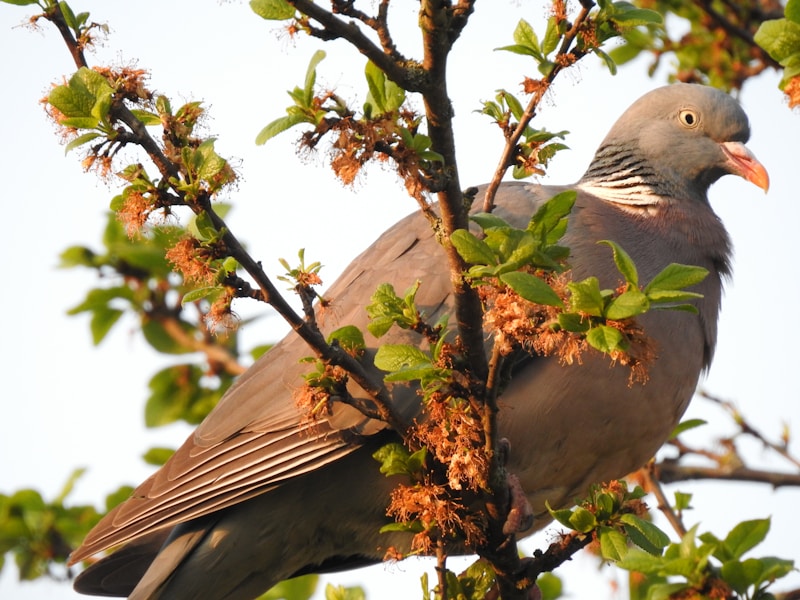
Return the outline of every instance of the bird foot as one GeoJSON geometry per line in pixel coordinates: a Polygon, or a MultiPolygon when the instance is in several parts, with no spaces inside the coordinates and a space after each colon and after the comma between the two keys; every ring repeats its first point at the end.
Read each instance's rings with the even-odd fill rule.
{"type": "Polygon", "coordinates": [[[507,481],[509,489],[510,503],[510,508],[505,522],[503,528],[503,533],[506,535],[522,532],[528,529],[533,525],[534,517],[533,509],[529,503],[519,480],[517,476],[513,474],[507,474],[507,481]]]}

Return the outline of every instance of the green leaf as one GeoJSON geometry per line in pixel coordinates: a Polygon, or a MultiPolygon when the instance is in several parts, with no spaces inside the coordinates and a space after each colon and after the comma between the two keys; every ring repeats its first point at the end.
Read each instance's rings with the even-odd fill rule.
{"type": "Polygon", "coordinates": [[[430,358],[425,352],[414,346],[403,344],[386,344],[378,348],[374,361],[375,366],[382,370],[390,372],[398,371],[404,368],[430,365],[430,358]]]}
{"type": "Polygon", "coordinates": [[[224,169],[228,162],[214,151],[215,138],[210,138],[205,140],[197,147],[196,152],[199,162],[197,172],[198,178],[208,181],[210,181],[224,169]]]}
{"type": "Polygon", "coordinates": [[[161,120],[160,116],[156,114],[149,111],[138,109],[131,109],[131,113],[140,121],[146,126],[156,126],[161,124],[161,120]]]}
{"type": "Polygon", "coordinates": [[[550,572],[544,572],[536,579],[536,584],[539,589],[541,596],[541,600],[556,600],[562,597],[563,589],[562,581],[557,576],[550,572]]]}
{"type": "Polygon", "coordinates": [[[669,304],[680,303],[702,298],[703,294],[678,290],[652,290],[646,295],[652,304],[669,304]]]}
{"type": "MultiPolygon", "coordinates": [[[[626,64],[637,58],[642,53],[645,48],[642,47],[633,43],[626,43],[622,45],[613,48],[607,53],[612,62],[618,66],[626,64]]],[[[628,38],[627,33],[624,37],[628,38]]]]}
{"type": "Polygon", "coordinates": [[[90,328],[94,345],[99,345],[114,325],[123,314],[122,310],[106,307],[98,307],[92,310],[92,316],[90,322],[90,328]]]}
{"type": "Polygon", "coordinates": [[[402,328],[412,328],[419,320],[419,314],[414,302],[415,297],[420,285],[418,280],[404,292],[404,298],[399,297],[391,284],[386,283],[379,285],[370,300],[370,304],[365,307],[370,320],[367,326],[368,331],[377,338],[382,337],[395,324],[402,328]]]}
{"type": "Polygon", "coordinates": [[[105,505],[106,511],[110,511],[115,507],[130,498],[134,489],[132,486],[121,486],[121,487],[105,496],[105,505]]]}
{"type": "Polygon", "coordinates": [[[204,287],[192,290],[186,293],[181,300],[182,305],[189,304],[200,300],[207,299],[211,302],[224,293],[225,293],[225,288],[221,286],[213,286],[209,287],[204,287]]]}
{"type": "MultiPolygon", "coordinates": [[[[390,443],[383,446],[373,453],[372,457],[380,463],[380,472],[387,476],[398,475],[410,475],[414,473],[409,467],[411,455],[406,447],[399,443],[390,443]]],[[[415,459],[415,466],[420,463],[415,459]]]]}
{"type": "Polygon", "coordinates": [[[784,13],[786,18],[791,21],[796,23],[800,23],[800,0],[788,0],[787,4],[786,2],[784,13]]]}
{"type": "Polygon", "coordinates": [[[594,514],[588,510],[582,507],[576,507],[572,512],[569,521],[569,526],[576,531],[583,533],[587,533],[594,529],[598,525],[597,520],[594,514]]]}
{"type": "Polygon", "coordinates": [[[635,571],[646,574],[656,574],[661,572],[664,567],[665,563],[663,558],[647,552],[638,548],[630,548],[627,553],[621,560],[617,562],[617,566],[629,571],[635,571]]]}
{"type": "Polygon", "coordinates": [[[279,118],[271,122],[260,131],[256,138],[256,145],[264,145],[268,140],[296,125],[310,121],[303,113],[293,113],[283,117],[279,118]]]}
{"type": "Polygon", "coordinates": [[[495,49],[523,55],[528,55],[533,57],[538,61],[542,61],[544,57],[540,48],[538,39],[531,25],[522,18],[518,23],[513,35],[515,44],[495,49]]]}
{"type": "Polygon", "coordinates": [[[692,494],[676,491],[674,494],[675,501],[674,506],[675,510],[680,511],[684,511],[692,508],[691,505],[692,494]]]}
{"type": "Polygon", "coordinates": [[[568,528],[572,528],[570,521],[573,512],[569,509],[552,509],[548,502],[544,502],[549,513],[552,518],[568,528]]]}
{"type": "MultiPolygon", "coordinates": [[[[163,323],[155,319],[143,318],[141,327],[142,333],[146,341],[157,351],[166,354],[171,354],[175,355],[184,354],[195,351],[195,348],[187,346],[170,334],[168,330],[163,323]]],[[[196,333],[196,328],[188,323],[180,320],[175,320],[174,325],[190,338],[196,333]]]]}
{"type": "Polygon", "coordinates": [[[403,367],[396,371],[390,373],[384,377],[384,382],[401,382],[424,381],[437,376],[437,373],[446,373],[446,370],[438,370],[429,362],[403,367]]]}
{"type": "Polygon", "coordinates": [[[631,289],[612,299],[605,311],[606,318],[613,320],[620,320],[629,318],[646,312],[649,308],[650,303],[647,296],[637,289],[631,289]]]}
{"type": "Polygon", "coordinates": [[[450,237],[450,241],[464,260],[469,263],[480,265],[493,265],[497,264],[497,259],[494,252],[485,241],[479,239],[467,230],[460,229],[453,232],[450,237]]]}
{"type": "Polygon", "coordinates": [[[669,439],[673,439],[680,435],[680,434],[684,432],[701,426],[707,424],[707,421],[700,419],[688,419],[681,422],[675,427],[670,435],[669,439]]]}
{"type": "Polygon", "coordinates": [[[638,274],[635,266],[630,256],[623,250],[621,246],[610,240],[602,240],[597,243],[605,244],[612,248],[614,261],[619,271],[630,285],[638,288],[638,274]]]}
{"type": "Polygon", "coordinates": [[[64,21],[70,29],[77,32],[77,21],[73,12],[70,6],[63,0],[58,2],[58,5],[64,18],[64,21]]]}
{"type": "Polygon", "coordinates": [[[601,59],[608,70],[612,76],[617,74],[617,65],[612,56],[608,53],[599,48],[595,48],[594,53],[601,59]]]}
{"type": "Polygon", "coordinates": [[[624,338],[622,334],[618,329],[604,325],[599,325],[590,329],[586,336],[586,341],[593,347],[601,352],[608,353],[619,350],[624,350],[624,338]]]}
{"type": "Polygon", "coordinates": [[[329,344],[336,343],[349,354],[356,356],[362,354],[366,348],[365,340],[362,331],[357,327],[352,325],[348,325],[337,329],[330,334],[327,340],[329,344]]]}
{"type": "Polygon", "coordinates": [[[482,212],[470,216],[470,219],[479,225],[483,231],[492,228],[508,228],[512,226],[509,223],[493,213],[486,213],[482,212]]]}
{"type": "Polygon", "coordinates": [[[542,51],[545,56],[547,56],[557,48],[561,37],[561,33],[558,25],[559,21],[555,16],[551,16],[548,20],[546,31],[541,44],[542,51]]]}
{"type": "Polygon", "coordinates": [[[209,401],[213,399],[213,394],[204,395],[199,383],[204,374],[203,370],[196,365],[188,364],[180,364],[168,367],[157,372],[150,380],[148,386],[151,392],[145,407],[145,423],[147,427],[156,427],[168,424],[178,420],[197,421],[203,411],[203,401],[209,401]]]}
{"type": "Polygon", "coordinates": [[[65,154],[69,153],[71,150],[91,141],[101,136],[101,134],[96,132],[87,132],[77,137],[70,142],[65,146],[65,154]]]}
{"type": "Polygon", "coordinates": [[[629,550],[627,540],[624,534],[617,530],[609,527],[602,527],[598,529],[598,534],[600,545],[600,554],[606,560],[616,562],[624,558],[629,550]]]}
{"type": "Polygon", "coordinates": [[[533,236],[529,231],[513,228],[491,228],[485,232],[486,236],[485,242],[491,249],[494,255],[498,257],[503,267],[503,272],[515,270],[531,262],[537,247],[533,236]]]}
{"type": "Polygon", "coordinates": [[[576,333],[585,333],[590,329],[591,325],[590,320],[577,313],[560,313],[558,316],[558,324],[564,330],[576,333]]]}
{"type": "Polygon", "coordinates": [[[558,307],[563,307],[563,302],[553,289],[544,281],[540,278],[529,273],[518,271],[513,271],[500,275],[499,279],[510,287],[522,297],[527,300],[534,303],[558,307]]]}
{"type": "Polygon", "coordinates": [[[86,470],[85,468],[76,468],[70,475],[59,494],[55,498],[53,503],[62,504],[71,493],[72,492],[77,481],[85,474],[86,470]]]}
{"type": "Polygon", "coordinates": [[[372,112],[378,114],[394,113],[400,108],[405,100],[405,91],[386,76],[385,72],[371,61],[368,61],[365,70],[365,75],[367,80],[369,91],[367,102],[378,110],[372,112]]]}
{"type": "Polygon", "coordinates": [[[524,110],[522,105],[520,101],[512,94],[508,92],[504,92],[504,98],[511,112],[515,119],[520,120],[523,114],[524,110]]]}
{"type": "Polygon", "coordinates": [[[101,120],[105,120],[109,109],[113,90],[103,75],[86,67],[82,67],[71,77],[67,84],[54,88],[48,96],[48,102],[64,115],[64,119],[58,121],[64,126],[87,129],[92,129],[98,126],[101,120]]]}
{"type": "Polygon", "coordinates": [[[91,249],[81,246],[73,246],[63,251],[59,257],[60,259],[59,268],[70,268],[78,266],[92,267],[95,266],[95,254],[91,249]]]}
{"type": "Polygon", "coordinates": [[[0,0],[5,3],[12,5],[23,6],[27,5],[38,4],[39,0],[0,0]]]}
{"type": "MultiPolygon", "coordinates": [[[[453,594],[452,599],[460,598],[481,599],[485,598],[494,584],[496,579],[496,574],[489,562],[484,559],[478,559],[468,566],[456,579],[456,583],[464,593],[453,594]]],[[[449,590],[455,590],[452,586],[449,590]]]]}
{"type": "MultiPolygon", "coordinates": [[[[352,587],[346,588],[342,586],[335,586],[329,583],[325,587],[325,600],[365,600],[366,596],[365,591],[360,587],[352,587]]],[[[286,599],[290,600],[294,599],[286,599]]]]}
{"type": "Polygon", "coordinates": [[[785,576],[795,571],[793,560],[782,559],[777,557],[762,557],[760,560],[763,566],[762,575],[755,585],[760,585],[764,582],[772,582],[785,576]]]}
{"type": "Polygon", "coordinates": [[[308,65],[304,85],[304,93],[305,107],[310,108],[313,101],[314,91],[314,87],[316,80],[316,69],[319,63],[326,57],[326,53],[321,50],[317,50],[312,57],[308,65]]]}
{"type": "Polygon", "coordinates": [[[765,538],[770,528],[770,519],[762,519],[745,521],[738,524],[733,528],[725,539],[724,544],[727,550],[729,550],[733,559],[738,559],[746,552],[762,542],[765,538]]]}
{"type": "Polygon", "coordinates": [[[644,520],[630,513],[627,513],[620,516],[620,522],[624,524],[624,528],[632,542],[647,552],[654,555],[660,555],[662,551],[669,543],[669,537],[662,531],[652,523],[644,520]]]}
{"type": "Polygon", "coordinates": [[[156,466],[161,466],[165,464],[174,453],[176,451],[172,448],[158,447],[154,447],[147,450],[142,457],[144,461],[148,464],[156,466]]]}
{"type": "Polygon", "coordinates": [[[308,574],[299,577],[286,580],[279,583],[258,598],[261,600],[309,600],[314,594],[318,586],[319,580],[319,575],[315,574],[308,574]]]}
{"type": "Polygon", "coordinates": [[[760,578],[763,571],[763,565],[759,559],[749,559],[744,561],[732,560],[723,563],[721,568],[720,573],[725,582],[729,584],[734,590],[740,594],[744,594],[750,586],[755,584],[760,578]]]}
{"type": "Polygon", "coordinates": [[[423,446],[422,448],[414,452],[408,457],[407,466],[408,471],[412,474],[418,474],[424,466],[427,459],[428,452],[427,448],[423,446]]]}
{"type": "Polygon", "coordinates": [[[571,293],[570,302],[570,307],[572,311],[585,313],[591,316],[602,317],[605,306],[605,301],[601,293],[599,285],[599,280],[595,277],[590,277],[582,281],[576,282],[571,282],[567,284],[571,293]]]}
{"type": "Polygon", "coordinates": [[[666,267],[653,278],[643,290],[648,295],[652,292],[664,290],[680,290],[699,283],[705,279],[708,274],[708,270],[701,267],[672,263],[666,267]]]}
{"type": "Polygon", "coordinates": [[[259,16],[266,20],[284,20],[292,18],[295,13],[295,8],[284,0],[250,0],[250,8],[259,16]]]}
{"type": "Polygon", "coordinates": [[[256,346],[251,349],[249,353],[253,360],[257,360],[274,346],[274,344],[262,344],[256,346]]]}
{"type": "Polygon", "coordinates": [[[572,189],[555,195],[542,205],[533,216],[527,228],[531,232],[547,244],[554,244],[561,238],[566,230],[567,220],[577,198],[577,193],[572,189]]]}
{"type": "Polygon", "coordinates": [[[395,522],[389,523],[381,527],[378,532],[382,533],[396,531],[418,533],[425,529],[421,522],[417,520],[407,522],[395,522]]]}
{"type": "Polygon", "coordinates": [[[627,2],[614,2],[616,9],[611,16],[611,20],[617,24],[624,27],[634,27],[650,25],[660,25],[663,21],[662,16],[657,12],[653,10],[636,8],[635,6],[627,2]]]}
{"type": "Polygon", "coordinates": [[[538,61],[543,60],[543,57],[541,53],[535,49],[525,45],[513,44],[514,45],[503,46],[494,49],[497,51],[505,51],[521,55],[525,55],[534,57],[538,61]]]}
{"type": "Polygon", "coordinates": [[[762,22],[754,36],[755,42],[770,54],[772,58],[781,63],[800,52],[800,22],[787,19],[778,19],[762,22]]]}

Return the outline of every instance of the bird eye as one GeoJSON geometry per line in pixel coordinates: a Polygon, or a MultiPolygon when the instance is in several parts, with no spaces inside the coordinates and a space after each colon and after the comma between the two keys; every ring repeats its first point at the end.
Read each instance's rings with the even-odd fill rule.
{"type": "Polygon", "coordinates": [[[682,109],[679,114],[679,119],[681,123],[688,128],[693,128],[697,126],[700,120],[698,114],[694,110],[688,109],[682,109]]]}

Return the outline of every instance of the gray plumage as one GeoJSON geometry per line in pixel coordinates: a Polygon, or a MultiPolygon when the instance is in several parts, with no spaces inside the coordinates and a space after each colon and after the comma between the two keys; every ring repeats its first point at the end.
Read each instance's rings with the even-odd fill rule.
{"type": "MultiPolygon", "coordinates": [[[[629,385],[627,369],[610,367],[607,357],[587,353],[581,365],[562,366],[556,358],[536,358],[519,371],[501,396],[500,433],[510,440],[509,470],[519,477],[537,516],[535,529],[546,523],[544,504],[566,506],[593,483],[620,477],[644,464],[658,449],[680,418],[713,354],[723,280],[729,271],[730,242],[707,200],[707,188],[725,173],[737,174],[766,189],[767,173],[743,144],[749,137],[748,119],[734,99],[712,88],[679,84],[655,90],[638,100],[611,129],[583,178],[573,186],[541,186],[522,183],[502,184],[496,199],[496,214],[523,228],[542,201],[567,188],[579,192],[564,243],[569,246],[574,280],[597,275],[603,287],[614,288],[621,282],[608,248],[595,242],[613,239],[632,256],[645,283],[670,262],[704,266],[710,275],[693,290],[704,294],[696,303],[699,313],[654,310],[639,319],[658,352],[646,384],[629,385]]],[[[81,574],[74,585],[82,593],[150,598],[253,598],[280,580],[305,572],[362,565],[380,560],[387,547],[408,548],[407,534],[379,534],[389,493],[396,482],[381,475],[370,454],[394,435],[379,424],[342,405],[313,431],[302,424],[292,396],[308,367],[297,362],[310,352],[299,338],[290,334],[242,376],[171,460],[134,492],[133,497],[112,511],[89,535],[71,559],[76,562],[117,544],[128,544],[81,574]]],[[[332,303],[320,320],[326,333],[348,323],[366,330],[365,304],[380,282],[390,282],[399,292],[421,279],[417,302],[431,320],[453,307],[444,256],[424,218],[416,214],[400,221],[357,258],[325,295],[332,303]]],[[[419,400],[412,389],[397,386],[391,393],[400,414],[415,415],[419,400]]],[[[417,343],[414,335],[398,331],[388,336],[391,343],[417,343]]],[[[351,384],[350,393],[364,397],[364,392],[351,384]]],[[[367,334],[372,349],[378,342],[367,334]]]]}

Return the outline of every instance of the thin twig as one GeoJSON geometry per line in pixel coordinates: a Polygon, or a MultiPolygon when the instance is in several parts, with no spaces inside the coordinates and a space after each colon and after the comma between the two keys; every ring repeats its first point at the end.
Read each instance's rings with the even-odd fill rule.
{"type": "Polygon", "coordinates": [[[588,19],[593,3],[582,3],[582,9],[569,30],[565,34],[556,56],[552,70],[546,77],[542,78],[513,131],[507,133],[505,145],[494,174],[485,192],[483,207],[483,212],[489,212],[493,210],[496,193],[506,172],[512,165],[519,141],[533,118],[542,99],[559,73],[567,66],[572,64],[587,53],[569,50],[584,23],[588,19]],[[563,60],[570,55],[571,60],[563,60]]]}
{"type": "Polygon", "coordinates": [[[228,374],[235,376],[244,373],[247,369],[233,355],[218,344],[211,343],[207,341],[198,339],[190,334],[182,327],[176,318],[155,316],[155,320],[162,326],[167,334],[180,345],[193,351],[201,352],[206,355],[208,361],[222,366],[228,374]]]}
{"type": "Polygon", "coordinates": [[[699,395],[704,398],[721,406],[727,410],[741,430],[741,432],[754,437],[766,447],[777,453],[791,463],[800,469],[800,458],[794,456],[790,454],[785,444],[771,441],[763,434],[748,422],[732,402],[720,398],[705,391],[700,391],[699,395]]]}
{"type": "Polygon", "coordinates": [[[657,508],[661,511],[670,523],[677,534],[682,538],[686,535],[687,530],[682,520],[673,508],[666,496],[659,478],[656,463],[652,460],[648,465],[641,469],[640,473],[644,479],[646,491],[652,492],[658,502],[657,508]]]}

